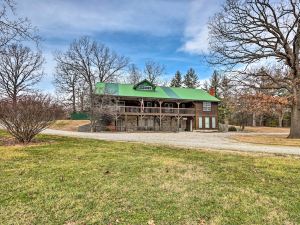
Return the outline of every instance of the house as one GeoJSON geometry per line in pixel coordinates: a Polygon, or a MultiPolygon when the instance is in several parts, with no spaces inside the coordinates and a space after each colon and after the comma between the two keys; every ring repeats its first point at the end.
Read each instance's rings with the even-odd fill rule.
{"type": "Polygon", "coordinates": [[[218,105],[219,99],[212,95],[200,89],[170,87],[156,86],[147,80],[144,80],[135,85],[114,83],[96,83],[96,94],[100,99],[104,96],[112,96],[116,99],[115,102],[116,115],[114,124],[108,127],[117,131],[187,131],[211,129],[218,129],[218,105]]]}

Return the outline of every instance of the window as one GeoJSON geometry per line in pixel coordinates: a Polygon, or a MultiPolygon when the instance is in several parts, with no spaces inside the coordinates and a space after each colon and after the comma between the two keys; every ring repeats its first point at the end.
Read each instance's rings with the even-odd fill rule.
{"type": "Polygon", "coordinates": [[[205,117],[205,128],[208,129],[210,128],[210,118],[209,117],[205,117]]]}
{"type": "Polygon", "coordinates": [[[173,108],[173,103],[165,103],[165,107],[169,108],[173,108]]]}
{"type": "Polygon", "coordinates": [[[118,101],[118,106],[125,106],[125,101],[118,101]]]}
{"type": "Polygon", "coordinates": [[[147,102],[146,105],[146,107],[152,107],[152,102],[147,102]]]}
{"type": "Polygon", "coordinates": [[[141,85],[137,87],[139,88],[137,89],[142,90],[152,90],[152,86],[145,85],[141,85]]]}
{"type": "Polygon", "coordinates": [[[202,129],[203,127],[203,118],[201,117],[199,117],[199,129],[202,129]]]}
{"type": "Polygon", "coordinates": [[[212,128],[215,129],[216,127],[216,118],[214,117],[212,117],[212,128]]]}
{"type": "Polygon", "coordinates": [[[203,102],[203,111],[208,112],[212,111],[211,110],[211,102],[203,102]]]}
{"type": "Polygon", "coordinates": [[[147,128],[148,124],[148,119],[144,119],[144,126],[146,126],[147,128]]]}
{"type": "Polygon", "coordinates": [[[181,106],[181,108],[186,108],[186,105],[183,103],[181,106]]]}

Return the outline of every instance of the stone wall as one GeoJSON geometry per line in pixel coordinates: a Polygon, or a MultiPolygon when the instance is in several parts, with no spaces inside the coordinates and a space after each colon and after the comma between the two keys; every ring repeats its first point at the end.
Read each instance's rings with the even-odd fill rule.
{"type": "MultiPolygon", "coordinates": [[[[127,126],[125,123],[125,117],[120,117],[119,120],[123,120],[118,123],[119,124],[118,129],[120,131],[125,131],[125,130],[130,132],[135,131],[159,131],[159,117],[157,116],[144,116],[141,120],[141,116],[127,116],[127,126]]],[[[162,124],[161,131],[177,131],[177,118],[175,117],[168,117],[164,116],[162,120],[162,124]]],[[[183,131],[186,128],[185,121],[182,124],[183,131]]]]}

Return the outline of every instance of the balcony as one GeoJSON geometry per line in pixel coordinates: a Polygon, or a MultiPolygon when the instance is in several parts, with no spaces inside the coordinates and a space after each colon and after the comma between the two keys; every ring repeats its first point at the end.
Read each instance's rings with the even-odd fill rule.
{"type": "Polygon", "coordinates": [[[123,115],[158,115],[163,114],[161,115],[166,115],[173,116],[171,115],[177,116],[175,115],[194,116],[195,114],[195,108],[181,108],[157,107],[146,107],[142,108],[138,106],[116,106],[116,108],[117,112],[123,115]]]}

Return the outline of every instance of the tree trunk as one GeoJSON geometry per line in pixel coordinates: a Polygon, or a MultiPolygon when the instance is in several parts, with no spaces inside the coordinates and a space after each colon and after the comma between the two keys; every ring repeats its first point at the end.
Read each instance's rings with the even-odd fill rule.
{"type": "Polygon", "coordinates": [[[80,96],[80,111],[83,112],[84,110],[84,96],[82,93],[80,96]]]}
{"type": "Polygon", "coordinates": [[[289,138],[300,138],[300,91],[298,90],[294,90],[294,95],[295,99],[294,103],[292,107],[291,118],[291,127],[290,131],[289,138]]]}
{"type": "Polygon", "coordinates": [[[17,93],[15,89],[12,94],[12,100],[13,106],[16,106],[17,102],[17,93]]]}
{"type": "Polygon", "coordinates": [[[90,130],[91,132],[95,132],[96,131],[95,122],[94,107],[94,95],[92,86],[90,84],[90,88],[89,92],[90,96],[89,95],[90,99],[90,130]]]}
{"type": "Polygon", "coordinates": [[[229,124],[229,119],[227,115],[225,114],[224,120],[225,126],[225,130],[223,131],[228,132],[229,124]]]}
{"type": "Polygon", "coordinates": [[[253,115],[252,120],[252,126],[255,127],[256,127],[256,115],[254,112],[253,114],[252,117],[253,115]]]}
{"type": "Polygon", "coordinates": [[[73,111],[75,114],[76,110],[76,98],[75,87],[73,87],[72,90],[72,105],[73,111]]]}
{"type": "Polygon", "coordinates": [[[259,126],[263,126],[263,115],[261,115],[260,118],[259,122],[259,126]]]}
{"type": "Polygon", "coordinates": [[[278,126],[281,128],[283,126],[283,122],[284,114],[280,114],[282,115],[279,115],[278,120],[278,126]]]}

